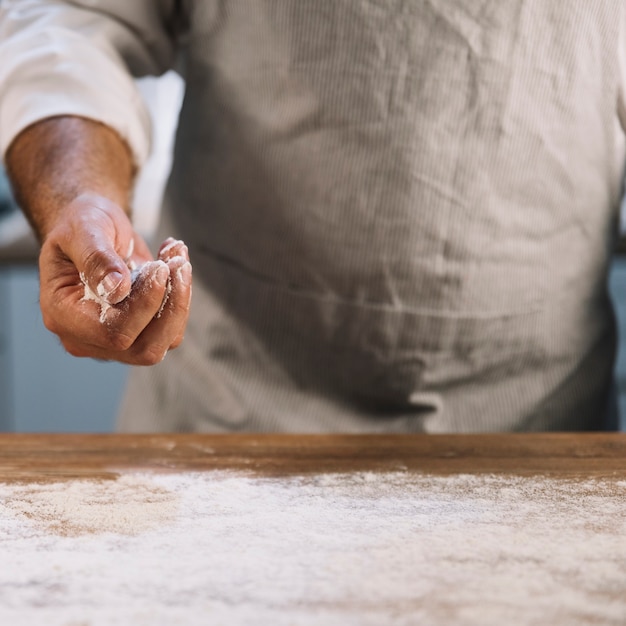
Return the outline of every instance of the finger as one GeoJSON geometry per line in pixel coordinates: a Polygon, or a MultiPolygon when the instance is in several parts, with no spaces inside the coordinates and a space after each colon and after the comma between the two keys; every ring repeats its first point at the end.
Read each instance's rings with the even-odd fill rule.
{"type": "Polygon", "coordinates": [[[169,350],[178,346],[182,340],[189,313],[191,294],[191,265],[182,257],[178,257],[169,262],[171,291],[167,295],[162,311],[154,317],[132,345],[126,350],[120,350],[77,342],[72,339],[63,342],[64,347],[70,354],[80,357],[90,357],[105,360],[114,360],[133,365],[152,365],[162,361],[169,350]]]}
{"type": "Polygon", "coordinates": [[[137,355],[132,351],[128,350],[124,351],[120,351],[102,348],[81,343],[76,343],[71,338],[66,341],[62,341],[63,348],[71,355],[75,357],[90,358],[103,361],[113,361],[135,366],[142,365],[151,365],[156,363],[149,362],[141,355],[137,355]]]}
{"type": "Polygon", "coordinates": [[[130,296],[117,305],[111,305],[85,289],[85,295],[81,298],[73,291],[63,299],[56,299],[46,310],[44,322],[47,328],[59,336],[64,346],[73,354],[77,354],[80,346],[84,346],[86,351],[94,349],[116,352],[122,352],[128,349],[159,311],[165,294],[169,278],[169,268],[161,261],[155,261],[144,265],[130,296]]]}
{"type": "Polygon", "coordinates": [[[178,347],[183,339],[190,311],[192,272],[191,265],[182,255],[174,258],[168,263],[170,274],[170,282],[167,296],[159,313],[143,331],[129,351],[133,354],[135,362],[148,365],[160,362],[169,350],[178,347]]]}
{"type": "Polygon", "coordinates": [[[95,294],[112,304],[122,301],[130,291],[130,272],[125,261],[125,257],[134,239],[134,232],[128,217],[121,207],[100,196],[80,196],[67,208],[67,218],[58,229],[50,233],[49,240],[52,245],[56,244],[60,249],[74,264],[80,276],[95,294]]]}
{"type": "Polygon", "coordinates": [[[101,316],[108,336],[108,345],[118,350],[128,350],[160,311],[169,289],[169,269],[166,263],[158,260],[142,265],[136,277],[130,295],[120,303],[109,307],[105,314],[101,316]]]}
{"type": "Polygon", "coordinates": [[[177,257],[171,260],[168,264],[170,268],[170,274],[171,294],[166,306],[164,313],[170,315],[179,320],[179,329],[170,345],[170,349],[174,349],[182,343],[190,311],[192,292],[192,266],[188,259],[188,255],[186,253],[182,258],[185,262],[178,260],[182,257],[177,257]]]}
{"type": "Polygon", "coordinates": [[[162,243],[158,253],[158,258],[166,262],[167,262],[177,257],[182,257],[187,261],[189,261],[189,256],[187,247],[182,240],[178,240],[170,237],[162,243]]]}

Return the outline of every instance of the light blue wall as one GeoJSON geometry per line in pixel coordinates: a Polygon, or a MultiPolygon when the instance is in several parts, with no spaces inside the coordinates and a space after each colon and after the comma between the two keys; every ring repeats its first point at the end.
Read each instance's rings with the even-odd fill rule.
{"type": "Polygon", "coordinates": [[[6,382],[0,398],[0,428],[26,432],[110,432],[114,427],[115,416],[125,380],[127,368],[121,364],[99,362],[89,359],[77,359],[66,354],[57,338],[43,327],[38,302],[38,278],[35,267],[0,270],[0,282],[2,298],[0,302],[0,341],[6,340],[0,359],[0,378],[6,382]]]}
{"type": "Polygon", "coordinates": [[[8,277],[6,272],[0,272],[0,431],[13,430],[12,417],[13,408],[12,405],[12,379],[10,363],[10,340],[8,282],[8,277]]]}
{"type": "Polygon", "coordinates": [[[626,432],[626,257],[617,257],[613,264],[610,280],[610,285],[618,321],[619,343],[616,368],[616,379],[621,417],[620,429],[626,432]]]}

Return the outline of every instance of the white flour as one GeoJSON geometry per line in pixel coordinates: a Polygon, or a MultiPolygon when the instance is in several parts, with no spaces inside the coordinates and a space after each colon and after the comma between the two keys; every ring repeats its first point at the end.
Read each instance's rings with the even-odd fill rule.
{"type": "Polygon", "coordinates": [[[92,290],[87,283],[85,275],[81,272],[80,275],[80,279],[84,286],[84,294],[82,300],[85,301],[95,301],[100,307],[100,322],[103,323],[106,321],[106,316],[112,305],[106,300],[106,294],[103,283],[98,284],[97,293],[92,290]]]}
{"type": "MultiPolygon", "coordinates": [[[[99,319],[101,323],[105,323],[107,319],[107,315],[112,306],[108,301],[106,297],[106,291],[102,282],[97,286],[97,293],[92,290],[87,283],[85,275],[81,272],[79,276],[84,288],[83,301],[94,301],[100,306],[100,314],[99,319]]],[[[138,277],[143,273],[152,272],[145,279],[141,293],[145,293],[151,289],[153,285],[153,279],[159,266],[166,264],[162,261],[158,260],[153,262],[146,262],[140,266],[128,265],[131,272],[131,288],[134,287],[138,277]]],[[[159,311],[156,317],[160,317],[166,302],[171,292],[171,283],[168,277],[165,294],[159,311]]]]}
{"type": "Polygon", "coordinates": [[[257,624],[358,624],[517,625],[536,624],[626,624],[626,482],[572,482],[535,478],[472,476],[434,477],[403,473],[311,476],[307,478],[250,478],[231,471],[161,475],[131,474],[114,481],[74,481],[54,484],[0,485],[0,624],[49,626],[257,624]]]}

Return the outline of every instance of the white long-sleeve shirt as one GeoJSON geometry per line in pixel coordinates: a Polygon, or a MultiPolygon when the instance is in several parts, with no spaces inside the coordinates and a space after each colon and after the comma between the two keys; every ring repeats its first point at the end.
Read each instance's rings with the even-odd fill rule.
{"type": "Polygon", "coordinates": [[[184,238],[190,247],[196,282],[187,340],[158,367],[135,370],[120,424],[125,430],[469,431],[600,427],[609,394],[615,346],[614,322],[605,280],[615,231],[624,157],[622,119],[624,9],[620,1],[514,1],[490,4],[451,0],[396,2],[275,0],[214,2],[187,0],[4,0],[0,5],[0,147],[4,151],[19,131],[40,118],[64,114],[82,115],[112,125],[128,142],[139,165],[149,150],[149,121],[130,77],[179,67],[186,81],[172,173],[165,199],[163,233],[184,238]]]}

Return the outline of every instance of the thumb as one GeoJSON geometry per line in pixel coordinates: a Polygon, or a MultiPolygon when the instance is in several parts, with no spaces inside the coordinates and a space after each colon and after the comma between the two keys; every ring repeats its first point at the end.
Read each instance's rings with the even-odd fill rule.
{"type": "Polygon", "coordinates": [[[86,253],[83,263],[76,263],[82,281],[100,298],[111,304],[117,304],[126,298],[130,294],[131,282],[130,271],[125,262],[117,252],[110,246],[108,241],[92,240],[93,248],[86,253]]]}
{"type": "Polygon", "coordinates": [[[132,253],[134,231],[128,217],[122,208],[105,198],[90,195],[80,197],[72,202],[66,214],[68,228],[64,229],[66,235],[61,243],[61,248],[74,264],[83,282],[100,298],[111,304],[117,304],[129,295],[131,287],[131,275],[126,261],[132,253]]]}

